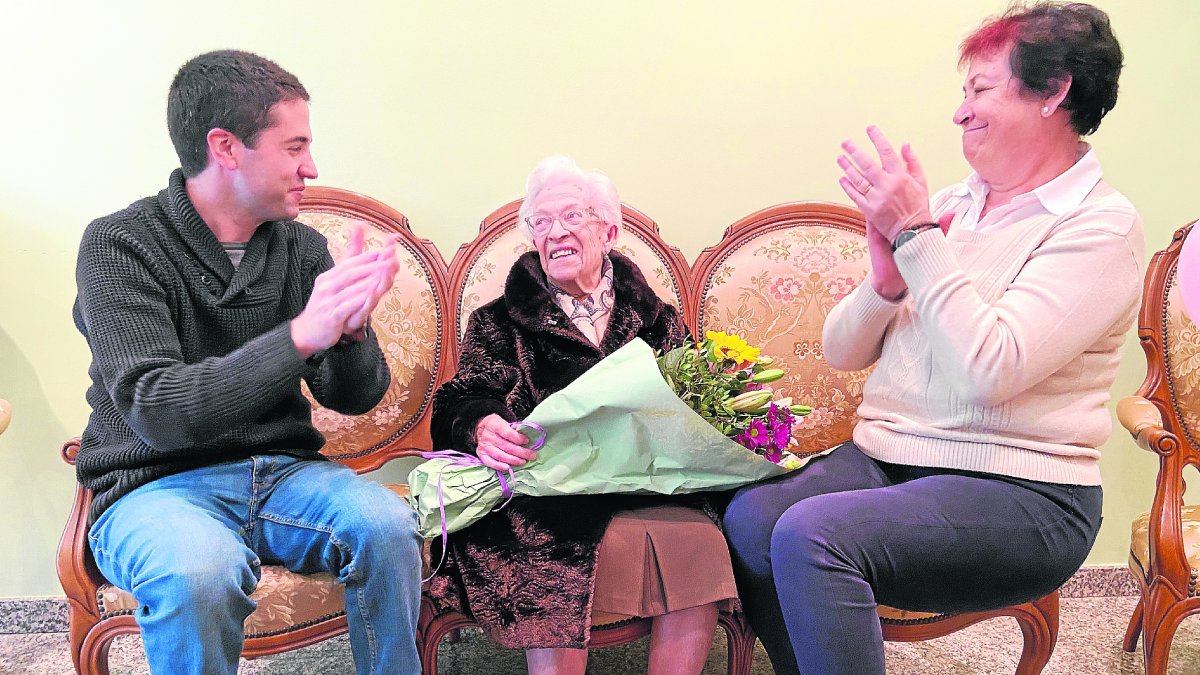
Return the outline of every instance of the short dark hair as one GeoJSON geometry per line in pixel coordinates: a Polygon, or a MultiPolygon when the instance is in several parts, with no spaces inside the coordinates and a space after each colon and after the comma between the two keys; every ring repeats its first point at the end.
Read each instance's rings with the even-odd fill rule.
{"type": "Polygon", "coordinates": [[[1070,112],[1072,126],[1081,135],[1088,135],[1097,130],[1103,117],[1115,106],[1118,92],[1118,80],[1123,64],[1123,54],[1105,11],[1084,3],[1062,3],[1043,1],[1030,5],[1014,4],[1002,16],[989,18],[960,44],[960,67],[978,56],[988,56],[1011,46],[1010,67],[1026,90],[1045,96],[1053,93],[1070,76],[1071,86],[1062,107],[1070,112]]]}
{"type": "Polygon", "coordinates": [[[297,78],[274,62],[252,53],[235,50],[221,50],[202,54],[191,59],[180,68],[170,86],[167,106],[168,130],[185,176],[192,177],[203,171],[207,164],[207,134],[214,128],[226,129],[248,146],[254,147],[260,133],[271,126],[270,110],[276,103],[300,99],[308,102],[309,94],[297,78]]]}

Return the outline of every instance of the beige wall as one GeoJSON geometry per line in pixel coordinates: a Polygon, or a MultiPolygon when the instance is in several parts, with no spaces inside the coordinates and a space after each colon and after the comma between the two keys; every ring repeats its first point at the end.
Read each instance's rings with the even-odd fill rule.
{"type": "MultiPolygon", "coordinates": [[[[837,142],[877,122],[896,140],[912,140],[935,187],[958,179],[967,172],[950,118],[961,92],[954,47],[984,15],[1004,9],[1000,0],[830,3],[807,0],[737,3],[624,0],[597,3],[473,2],[277,3],[217,0],[201,3],[48,1],[7,7],[0,33],[3,92],[0,126],[5,135],[0,174],[0,392],[14,404],[14,422],[0,441],[0,523],[7,545],[0,549],[0,597],[58,595],[52,555],[73,492],[73,473],[58,459],[58,445],[85,425],[88,352],[71,323],[74,252],[86,222],[161,188],[176,162],[164,127],[165,92],[174,71],[187,57],[213,48],[236,47],[262,52],[298,74],[312,93],[319,183],[348,188],[376,197],[409,215],[415,230],[450,256],[490,210],[519,195],[528,169],[542,156],[563,151],[610,173],[627,201],[649,214],[692,261],[729,223],[758,208],[793,199],[846,200],[836,186],[837,142]]],[[[1128,55],[1121,100],[1095,139],[1110,180],[1142,210],[1150,251],[1163,247],[1174,229],[1200,215],[1195,72],[1200,71],[1194,28],[1200,24],[1200,2],[1164,0],[1151,3],[1104,1],[1128,55]]],[[[1155,464],[1118,433],[1104,448],[1107,519],[1090,563],[1117,564],[1124,560],[1129,520],[1148,505],[1155,464]]],[[[1140,351],[1131,338],[1113,396],[1135,390],[1145,370],[1140,351]]]]}

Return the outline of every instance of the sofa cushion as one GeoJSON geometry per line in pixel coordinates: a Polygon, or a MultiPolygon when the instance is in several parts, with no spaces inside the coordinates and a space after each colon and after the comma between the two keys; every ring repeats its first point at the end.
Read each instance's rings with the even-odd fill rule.
{"type": "MultiPolygon", "coordinates": [[[[262,567],[260,581],[251,597],[258,607],[246,620],[245,629],[247,638],[277,634],[309,625],[344,614],[344,587],[328,574],[300,575],[278,566],[268,565],[262,567]]],[[[131,594],[110,584],[105,584],[96,591],[101,619],[123,614],[133,614],[139,606],[131,594]]]]}
{"type": "MultiPolygon", "coordinates": [[[[1198,595],[1194,584],[1200,569],[1200,505],[1184,505],[1181,510],[1183,542],[1186,557],[1189,567],[1192,571],[1192,586],[1189,590],[1189,595],[1198,595]]],[[[1146,571],[1149,566],[1149,512],[1144,512],[1134,519],[1131,529],[1131,541],[1129,567],[1132,573],[1139,579],[1146,579],[1146,571]]]]}

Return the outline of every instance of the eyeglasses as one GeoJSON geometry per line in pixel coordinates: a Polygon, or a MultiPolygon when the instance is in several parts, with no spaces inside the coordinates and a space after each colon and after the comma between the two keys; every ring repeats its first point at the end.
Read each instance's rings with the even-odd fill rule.
{"type": "Polygon", "coordinates": [[[585,209],[578,207],[573,207],[562,212],[556,216],[543,213],[537,213],[524,219],[535,235],[543,235],[551,229],[555,221],[561,222],[566,229],[576,231],[589,221],[589,219],[599,217],[591,207],[585,209]]]}

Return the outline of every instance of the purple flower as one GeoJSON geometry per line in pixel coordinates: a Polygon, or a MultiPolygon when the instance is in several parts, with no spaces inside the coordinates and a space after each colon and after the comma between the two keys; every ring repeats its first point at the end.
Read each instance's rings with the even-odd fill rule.
{"type": "Polygon", "coordinates": [[[750,450],[756,450],[769,444],[769,430],[767,424],[760,419],[753,419],[747,426],[744,432],[738,436],[733,439],[750,450]]]}
{"type": "Polygon", "coordinates": [[[790,426],[779,424],[770,429],[771,442],[774,449],[781,450],[787,447],[790,437],[790,426]]]}
{"type": "Polygon", "coordinates": [[[769,406],[767,417],[769,442],[773,450],[781,451],[787,447],[791,434],[791,428],[794,421],[794,417],[788,408],[779,406],[772,402],[769,406]]]}
{"type": "Polygon", "coordinates": [[[773,427],[776,423],[779,416],[780,407],[773,401],[771,401],[768,406],[768,410],[766,414],[766,420],[769,426],[773,427]]]}

